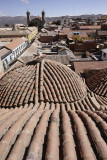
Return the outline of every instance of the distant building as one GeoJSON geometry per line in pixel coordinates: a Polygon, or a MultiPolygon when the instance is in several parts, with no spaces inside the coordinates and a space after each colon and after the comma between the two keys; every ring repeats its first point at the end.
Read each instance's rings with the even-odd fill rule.
{"type": "Polygon", "coordinates": [[[12,26],[14,27],[10,30],[1,30],[0,28],[0,41],[3,42],[4,41],[5,42],[14,40],[18,38],[24,37],[28,39],[29,43],[34,39],[38,32],[38,28],[36,27],[28,27],[22,30],[18,30],[16,26],[12,26]]]}
{"type": "Polygon", "coordinates": [[[43,27],[48,31],[53,31],[58,30],[58,26],[54,24],[50,25],[43,27]]]}
{"type": "Polygon", "coordinates": [[[96,49],[97,45],[97,43],[93,41],[91,42],[92,41],[87,42],[89,41],[85,42],[79,43],[77,41],[76,45],[75,43],[69,43],[69,48],[73,51],[79,52],[90,51],[93,49],[96,49]]]}
{"type": "Polygon", "coordinates": [[[87,70],[94,69],[99,69],[99,70],[107,68],[107,62],[99,61],[90,61],[92,62],[88,61],[86,62],[82,61],[80,62],[73,62],[73,66],[74,70],[77,74],[80,74],[84,72],[84,70],[86,70],[89,69],[87,70]]]}
{"type": "Polygon", "coordinates": [[[96,39],[104,41],[107,40],[107,30],[98,30],[96,33],[96,39]]]}
{"type": "Polygon", "coordinates": [[[101,29],[96,31],[96,39],[99,40],[103,41],[107,40],[107,23],[103,23],[101,26],[101,29]]]}
{"type": "Polygon", "coordinates": [[[65,47],[63,48],[58,51],[58,55],[69,55],[72,59],[76,59],[76,58],[72,51],[69,49],[65,47]]]}
{"type": "Polygon", "coordinates": [[[107,32],[107,23],[105,23],[101,25],[101,30],[106,30],[107,32]]]}
{"type": "MultiPolygon", "coordinates": [[[[80,30],[76,30],[78,31],[72,31],[70,36],[68,37],[70,37],[74,40],[77,41],[81,41],[86,42],[84,41],[90,40],[90,38],[89,38],[87,33],[80,30]]],[[[93,39],[91,39],[91,40],[92,40],[93,39]]]]}
{"type": "Polygon", "coordinates": [[[89,38],[88,34],[92,33],[92,30],[73,30],[70,28],[63,28],[60,34],[63,33],[67,35],[67,37],[72,39],[76,41],[84,41],[82,42],[91,41],[94,39],[90,37],[89,38]]]}
{"type": "Polygon", "coordinates": [[[58,36],[59,40],[67,40],[67,34],[61,33],[59,33],[58,36]]]}
{"type": "Polygon", "coordinates": [[[57,33],[53,32],[48,32],[50,33],[42,33],[40,36],[40,42],[45,43],[50,43],[58,40],[58,36],[57,33]]]}
{"type": "Polygon", "coordinates": [[[71,23],[72,22],[72,18],[70,17],[62,17],[61,23],[62,25],[71,23]]]}
{"type": "Polygon", "coordinates": [[[106,18],[98,18],[96,22],[98,26],[99,25],[100,25],[106,22],[106,18]]]}
{"type": "Polygon", "coordinates": [[[40,16],[36,16],[35,18],[31,20],[30,13],[29,11],[26,12],[27,16],[27,25],[30,26],[36,26],[40,29],[43,28],[43,27],[45,23],[45,12],[43,9],[42,14],[42,19],[40,16]]]}
{"type": "Polygon", "coordinates": [[[101,29],[101,25],[94,25],[92,26],[79,26],[79,29],[82,30],[92,30],[101,29]]]}

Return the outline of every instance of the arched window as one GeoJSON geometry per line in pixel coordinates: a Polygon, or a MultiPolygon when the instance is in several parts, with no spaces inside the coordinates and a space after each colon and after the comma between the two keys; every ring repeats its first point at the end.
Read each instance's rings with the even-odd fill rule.
{"type": "Polygon", "coordinates": [[[106,57],[106,53],[103,53],[103,56],[106,57]]]}
{"type": "Polygon", "coordinates": [[[3,66],[5,70],[7,67],[5,61],[3,61],[3,66]]]}
{"type": "Polygon", "coordinates": [[[66,24],[66,20],[64,20],[64,24],[66,24]]]}
{"type": "Polygon", "coordinates": [[[5,60],[6,64],[8,64],[8,60],[6,58],[5,60]]]}
{"type": "Polygon", "coordinates": [[[10,55],[10,61],[14,60],[13,59],[12,55],[10,55]]]}

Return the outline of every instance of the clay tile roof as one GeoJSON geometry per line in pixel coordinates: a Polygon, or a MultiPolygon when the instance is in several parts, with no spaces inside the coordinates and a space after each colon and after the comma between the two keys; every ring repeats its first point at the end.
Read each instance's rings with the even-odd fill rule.
{"type": "Polygon", "coordinates": [[[107,36],[107,31],[100,30],[99,32],[98,30],[98,36],[107,36]]]}
{"type": "Polygon", "coordinates": [[[99,111],[99,112],[94,111],[94,112],[90,111],[84,112],[80,111],[76,112],[72,111],[67,112],[65,104],[60,105],[56,104],[51,104],[47,103],[45,106],[43,103],[41,103],[32,108],[19,108],[21,109],[16,108],[12,110],[0,109],[0,160],[13,160],[17,159],[24,160],[34,159],[59,160],[90,160],[103,159],[107,159],[107,144],[106,146],[107,138],[107,132],[106,134],[107,126],[107,114],[103,112],[99,111]],[[44,111],[44,105],[46,109],[44,111]]]}
{"type": "Polygon", "coordinates": [[[103,70],[99,70],[94,73],[93,73],[86,78],[86,83],[90,90],[99,95],[107,98],[107,68],[103,70]]]}
{"type": "Polygon", "coordinates": [[[23,38],[19,38],[11,42],[4,46],[7,48],[11,50],[13,50],[24,42],[26,40],[21,39],[23,38]]]}
{"type": "Polygon", "coordinates": [[[74,68],[76,73],[81,74],[79,73],[83,73],[84,69],[103,69],[107,68],[107,62],[105,61],[96,61],[92,62],[73,62],[74,68]]]}
{"type": "MultiPolygon", "coordinates": [[[[39,159],[51,160],[103,160],[107,159],[107,102],[105,98],[87,91],[86,86],[77,74],[65,66],[57,62],[52,61],[48,60],[44,60],[38,59],[38,61],[29,62],[27,65],[18,67],[8,72],[4,75],[0,81],[0,160],[41,160],[39,159]],[[105,108],[101,105],[105,103],[105,108]]],[[[104,81],[107,76],[106,69],[101,72],[97,72],[96,79],[94,74],[92,78],[95,86],[96,82],[93,78],[97,80],[100,85],[99,89],[104,89],[101,82],[102,80],[104,81]]]]}
{"type": "Polygon", "coordinates": [[[78,28],[83,29],[87,29],[85,30],[90,29],[101,29],[101,26],[99,25],[97,26],[81,26],[78,28]]]}
{"type": "Polygon", "coordinates": [[[3,106],[10,106],[8,107],[15,106],[25,104],[31,102],[39,101],[50,102],[60,102],[58,103],[65,102],[72,102],[77,101],[87,95],[87,91],[85,85],[77,74],[67,67],[66,66],[54,61],[46,60],[40,63],[36,63],[33,65],[28,65],[17,68],[12,70],[5,75],[0,81],[0,90],[1,96],[0,105],[3,106]]]}
{"type": "Polygon", "coordinates": [[[0,50],[0,58],[2,59],[10,53],[10,50],[6,49],[8,48],[4,48],[0,50]]]}
{"type": "Polygon", "coordinates": [[[86,30],[91,28],[89,27],[91,26],[79,26],[80,29],[86,29],[86,30]]]}

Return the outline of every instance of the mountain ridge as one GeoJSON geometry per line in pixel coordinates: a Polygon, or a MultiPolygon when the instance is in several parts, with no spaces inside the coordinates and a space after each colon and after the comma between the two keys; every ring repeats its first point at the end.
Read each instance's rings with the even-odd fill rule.
{"type": "MultiPolygon", "coordinates": [[[[13,16],[15,17],[7,16],[3,16],[1,17],[0,18],[0,26],[4,26],[6,24],[12,25],[13,24],[25,24],[26,26],[27,22],[26,16],[13,16]]],[[[53,21],[62,20],[64,17],[65,19],[69,17],[74,18],[86,18],[97,19],[99,17],[100,18],[104,15],[102,14],[96,14],[98,15],[93,14],[89,15],[90,14],[84,14],[86,15],[72,16],[68,15],[64,16],[52,17],[46,17],[46,19],[47,23],[51,21],[52,22],[53,21]]],[[[32,19],[36,16],[31,16],[31,20],[32,19]]]]}

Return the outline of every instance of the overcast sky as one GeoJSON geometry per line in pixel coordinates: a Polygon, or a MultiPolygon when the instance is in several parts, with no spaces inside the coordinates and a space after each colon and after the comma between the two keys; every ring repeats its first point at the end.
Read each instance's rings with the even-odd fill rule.
{"type": "Polygon", "coordinates": [[[58,16],[69,15],[73,15],[90,14],[107,14],[107,0],[0,0],[0,16],[24,16],[26,15],[26,11],[29,10],[31,13],[31,15],[41,15],[41,11],[44,9],[46,13],[46,16],[58,16]]]}

